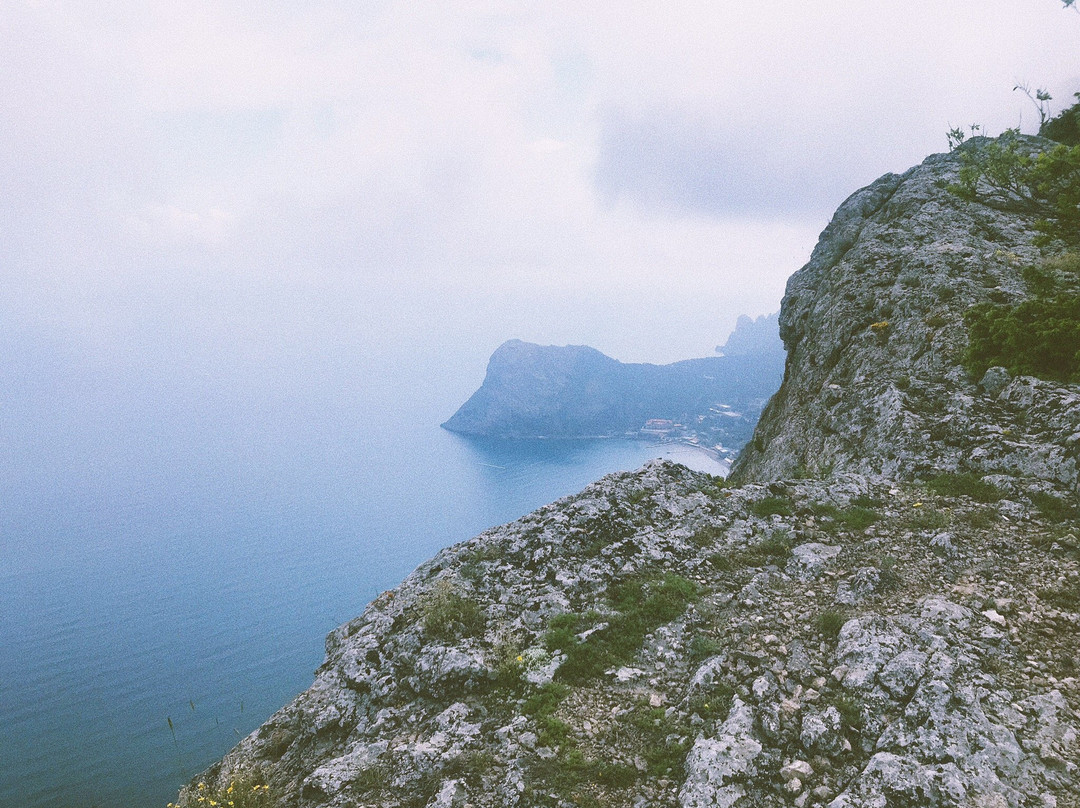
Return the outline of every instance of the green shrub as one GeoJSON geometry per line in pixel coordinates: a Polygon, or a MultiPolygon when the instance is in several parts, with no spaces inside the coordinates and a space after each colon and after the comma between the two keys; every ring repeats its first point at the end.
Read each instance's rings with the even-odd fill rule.
{"type": "MultiPolygon", "coordinates": [[[[182,799],[179,805],[185,808],[202,808],[213,805],[230,808],[270,808],[275,802],[261,772],[233,775],[225,785],[211,785],[203,781],[198,782],[182,799]]],[[[179,808],[175,804],[169,803],[167,808],[179,808]]]]}
{"type": "MultiPolygon", "coordinates": [[[[1044,137],[1071,146],[1080,145],[1080,100],[1076,104],[1064,110],[1057,116],[1048,120],[1040,126],[1039,134],[1044,137]]],[[[1079,98],[1080,94],[1073,94],[1079,98]]]]}
{"type": "Polygon", "coordinates": [[[734,700],[735,689],[729,684],[721,680],[713,683],[711,687],[695,694],[688,702],[688,710],[691,714],[696,713],[703,719],[721,721],[727,718],[734,700]]]}
{"type": "Polygon", "coordinates": [[[835,611],[826,611],[818,615],[816,623],[818,631],[827,639],[831,640],[835,640],[838,636],[845,622],[845,618],[843,614],[835,611]]]}
{"type": "Polygon", "coordinates": [[[485,631],[486,623],[483,611],[475,601],[460,594],[449,580],[443,579],[435,584],[420,604],[421,618],[424,631],[429,637],[444,641],[451,641],[463,636],[479,636],[485,631]]]}
{"type": "Polygon", "coordinates": [[[791,516],[793,512],[791,502],[787,498],[776,496],[766,496],[766,497],[751,504],[750,507],[751,512],[760,517],[765,518],[774,515],[787,516],[791,516]]]}
{"type": "Polygon", "coordinates": [[[698,635],[694,636],[690,642],[688,650],[691,661],[698,662],[715,655],[720,650],[720,644],[714,639],[706,635],[698,635]]]}
{"type": "Polygon", "coordinates": [[[965,357],[965,367],[976,380],[991,366],[1002,366],[1014,375],[1030,375],[1049,380],[1064,382],[1080,381],[1080,295],[1060,294],[1050,298],[1038,297],[1016,304],[982,303],[969,308],[963,316],[968,330],[969,342],[965,357]]]}
{"type": "Polygon", "coordinates": [[[1030,495],[1033,505],[1048,519],[1058,522],[1065,521],[1076,517],[1076,509],[1074,505],[1063,499],[1052,494],[1044,492],[1034,492],[1030,495]]]}
{"type": "Polygon", "coordinates": [[[879,572],[879,586],[884,591],[890,591],[898,588],[902,580],[901,576],[896,569],[897,559],[892,556],[885,556],[880,559],[878,566],[879,572]]]}
{"type": "Polygon", "coordinates": [[[1037,217],[1036,227],[1042,234],[1037,243],[1044,246],[1060,238],[1067,246],[1080,245],[1080,146],[1061,143],[1040,151],[1037,145],[1022,138],[1017,130],[1009,130],[992,141],[963,147],[961,151],[962,164],[955,184],[949,186],[949,190],[966,199],[984,204],[997,209],[1027,213],[1037,217]]]}
{"type": "Polygon", "coordinates": [[[915,531],[933,530],[942,529],[948,526],[950,520],[943,512],[923,506],[916,508],[915,506],[905,521],[907,527],[915,531]]]}
{"type": "Polygon", "coordinates": [[[760,566],[781,561],[789,557],[792,553],[790,536],[786,533],[776,533],[755,544],[730,554],[731,563],[738,566],[760,566]]]}
{"type": "Polygon", "coordinates": [[[972,472],[958,473],[945,472],[937,475],[927,480],[925,484],[929,490],[943,496],[964,496],[983,503],[996,502],[1004,497],[1004,492],[995,486],[986,482],[979,476],[972,472]]]}
{"type": "Polygon", "coordinates": [[[830,700],[837,709],[841,716],[843,726],[856,731],[862,730],[865,723],[863,703],[855,697],[844,693],[837,693],[830,700]]]}

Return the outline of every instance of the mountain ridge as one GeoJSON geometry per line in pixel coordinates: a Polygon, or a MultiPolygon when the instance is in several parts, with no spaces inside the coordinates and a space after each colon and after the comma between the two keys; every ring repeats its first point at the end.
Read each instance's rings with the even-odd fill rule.
{"type": "Polygon", "coordinates": [[[1075,506],[1080,397],[1076,387],[991,371],[969,380],[963,366],[965,308],[981,300],[1020,300],[1028,293],[1021,268],[1038,259],[1032,219],[958,198],[945,190],[964,160],[964,150],[930,157],[902,175],[886,175],[843,202],[804,268],[790,279],[778,322],[787,353],[784,377],[728,483],[663,461],[604,478],[579,493],[441,552],[327,638],[327,656],[312,685],[181,793],[180,804],[191,807],[253,778],[267,805],[447,808],[514,806],[933,808],[1076,808],[1080,803],[1080,664],[1075,641],[1080,612],[1080,523],[1075,506]]]}

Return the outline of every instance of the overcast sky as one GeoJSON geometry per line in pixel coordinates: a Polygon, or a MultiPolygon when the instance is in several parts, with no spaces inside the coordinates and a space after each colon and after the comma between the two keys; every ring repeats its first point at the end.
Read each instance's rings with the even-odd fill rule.
{"type": "Polygon", "coordinates": [[[332,343],[359,362],[383,340],[456,346],[485,355],[510,336],[557,344],[587,342],[623,360],[667,361],[711,352],[741,314],[776,310],[786,277],[802,264],[839,201],[885,172],[903,170],[944,146],[949,125],[1034,128],[1035,108],[1012,88],[1019,80],[1050,89],[1058,109],[1080,88],[1080,17],[1054,0],[964,0],[776,2],[454,2],[221,0],[0,0],[0,331],[101,361],[157,361],[173,352],[225,362],[284,365],[332,343]]]}

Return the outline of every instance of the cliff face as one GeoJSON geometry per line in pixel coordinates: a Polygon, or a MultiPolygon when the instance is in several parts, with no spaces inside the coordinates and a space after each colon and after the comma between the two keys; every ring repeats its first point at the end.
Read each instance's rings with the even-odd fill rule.
{"type": "Polygon", "coordinates": [[[958,153],[935,155],[901,176],[887,175],[845,200],[824,232],[808,264],[789,279],[779,325],[788,355],[784,382],[764,412],[754,438],[737,461],[732,477],[737,480],[777,479],[794,474],[849,470],[908,478],[932,472],[971,468],[983,474],[1039,478],[1054,488],[1076,490],[1080,402],[1074,390],[1029,378],[1009,379],[995,372],[982,387],[969,378],[960,364],[967,339],[962,312],[979,301],[1016,302],[1028,294],[1020,270],[1037,259],[1030,219],[960,200],[940,187],[954,179],[961,161],[958,153]]]}
{"type": "Polygon", "coordinates": [[[959,363],[964,346],[963,308],[981,299],[1013,299],[1025,293],[1018,265],[1035,257],[1028,221],[955,199],[939,187],[957,168],[956,155],[937,155],[902,176],[886,176],[843,204],[808,263],[790,282],[779,324],[789,354],[785,379],[738,467],[739,487],[664,462],[605,478],[578,494],[440,553],[327,638],[327,656],[313,684],[180,796],[186,806],[245,777],[264,783],[267,803],[285,806],[607,806],[903,808],[1075,808],[1080,805],[1080,684],[1076,626],[1080,623],[1080,523],[1069,502],[1051,497],[1075,489],[1076,388],[993,373],[979,385],[967,379],[959,363]],[[937,474],[962,469],[986,476],[937,474]]]}
{"type": "Polygon", "coordinates": [[[699,416],[710,418],[710,411],[725,408],[734,415],[710,419],[724,444],[741,446],[749,438],[762,406],[780,383],[784,358],[776,353],[695,359],[663,365],[621,363],[587,346],[541,346],[511,339],[491,356],[482,387],[443,425],[446,429],[464,434],[498,438],[585,437],[636,434],[648,419],[666,419],[682,423],[697,423],[699,416]]]}

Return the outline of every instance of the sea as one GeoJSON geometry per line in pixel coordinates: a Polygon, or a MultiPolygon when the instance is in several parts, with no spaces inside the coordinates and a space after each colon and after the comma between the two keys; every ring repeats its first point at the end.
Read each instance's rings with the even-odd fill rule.
{"type": "Polygon", "coordinates": [[[694,448],[622,439],[504,442],[463,438],[438,427],[482,376],[450,387],[418,378],[392,384],[367,384],[361,373],[349,388],[308,395],[302,389],[279,391],[267,380],[249,397],[191,388],[125,371],[122,377],[28,357],[23,368],[6,367],[9,395],[0,421],[0,808],[164,808],[184,783],[217,759],[311,683],[328,631],[362,612],[366,604],[439,550],[578,490],[602,476],[663,456],[710,473],[725,473],[722,465],[694,448]]]}

